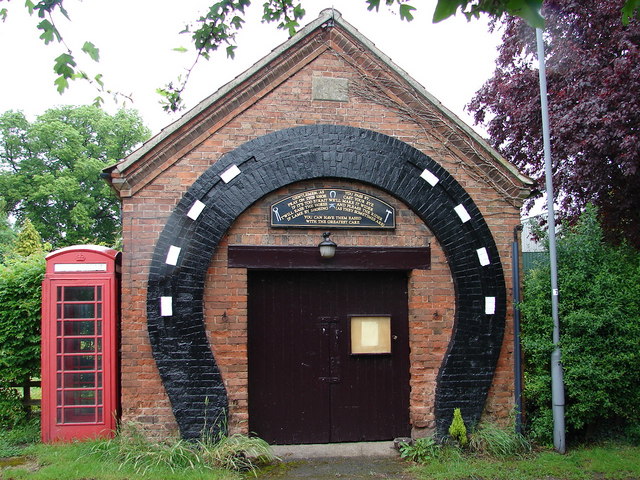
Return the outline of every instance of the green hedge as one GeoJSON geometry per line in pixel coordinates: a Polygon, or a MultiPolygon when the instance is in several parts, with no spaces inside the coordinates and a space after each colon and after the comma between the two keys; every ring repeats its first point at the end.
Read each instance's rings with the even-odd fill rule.
{"type": "MultiPolygon", "coordinates": [[[[608,435],[619,429],[636,432],[640,418],[640,252],[625,246],[612,246],[605,243],[595,209],[589,207],[574,228],[563,227],[564,234],[557,242],[558,260],[559,313],[566,402],[565,412],[567,429],[570,435],[583,437],[608,435]]],[[[551,313],[549,265],[544,265],[530,271],[525,278],[524,299],[522,305],[522,341],[525,358],[525,398],[530,430],[535,439],[549,441],[552,433],[550,362],[553,323],[551,313]]]]}
{"type": "Polygon", "coordinates": [[[45,270],[45,253],[35,253],[27,257],[13,256],[0,265],[0,404],[3,412],[0,416],[0,426],[11,426],[20,417],[20,412],[15,408],[16,398],[12,390],[8,389],[8,385],[17,385],[40,376],[40,330],[41,308],[41,284],[45,270]]]}

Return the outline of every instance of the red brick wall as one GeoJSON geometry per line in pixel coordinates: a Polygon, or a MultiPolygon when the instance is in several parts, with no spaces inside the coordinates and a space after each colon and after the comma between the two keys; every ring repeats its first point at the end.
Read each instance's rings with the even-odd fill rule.
{"type": "MultiPolygon", "coordinates": [[[[122,394],[123,420],[140,422],[152,434],[175,433],[177,427],[154,364],[146,330],[146,285],[149,266],[155,243],[170,213],[183,194],[200,175],[223,155],[249,140],[274,131],[299,125],[331,123],[369,129],[395,137],[426,153],[448,170],[473,198],[493,233],[503,264],[509,298],[511,293],[511,242],[513,229],[519,222],[519,211],[496,190],[491,166],[481,171],[447,139],[447,130],[435,113],[433,122],[409,108],[403,110],[391,87],[386,89],[393,102],[387,102],[379,92],[367,92],[362,83],[363,74],[341,55],[328,50],[288,77],[277,79],[277,89],[260,91],[241,109],[236,109],[209,129],[207,135],[194,138],[189,150],[180,152],[132,196],[123,198],[123,223],[124,245],[122,302],[122,394]],[[351,80],[349,102],[311,100],[311,85],[313,76],[332,76],[351,80]]],[[[398,228],[393,232],[344,231],[333,235],[340,245],[432,245],[432,270],[415,271],[410,280],[411,374],[411,418],[416,428],[433,428],[433,407],[436,376],[451,334],[454,315],[454,291],[446,260],[436,240],[418,218],[387,194],[363,186],[334,180],[319,184],[368,191],[398,208],[398,228]]],[[[230,402],[230,424],[235,431],[246,431],[247,425],[246,316],[246,271],[226,268],[226,248],[228,244],[271,244],[314,245],[319,239],[319,232],[269,230],[265,205],[274,198],[318,184],[307,182],[273,194],[262,204],[256,204],[240,216],[213,257],[207,279],[205,307],[207,328],[214,353],[222,371],[230,402]]],[[[512,334],[511,308],[509,304],[504,346],[485,411],[492,417],[505,419],[513,405],[512,334]]]]}

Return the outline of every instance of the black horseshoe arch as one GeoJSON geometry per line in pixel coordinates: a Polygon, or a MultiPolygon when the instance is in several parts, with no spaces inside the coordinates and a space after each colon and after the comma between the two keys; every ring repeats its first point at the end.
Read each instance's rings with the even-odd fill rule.
{"type": "Polygon", "coordinates": [[[506,315],[506,289],[500,257],[491,233],[476,205],[460,184],[437,163],[420,151],[394,138],[372,131],[337,125],[315,125],[282,130],[250,141],[224,156],[207,170],[187,191],[169,218],[155,246],[148,282],[147,311],[148,330],[155,360],[183,438],[196,438],[213,425],[219,425],[227,410],[227,394],[205,333],[203,313],[203,295],[207,269],[217,245],[236,218],[247,208],[265,195],[285,185],[304,180],[326,177],[360,181],[387,191],[408,205],[428,226],[444,250],[451,271],[456,293],[456,313],[453,333],[437,379],[435,410],[437,432],[446,434],[455,407],[460,407],[467,424],[474,424],[479,420],[494,373],[502,342],[506,315]]]}

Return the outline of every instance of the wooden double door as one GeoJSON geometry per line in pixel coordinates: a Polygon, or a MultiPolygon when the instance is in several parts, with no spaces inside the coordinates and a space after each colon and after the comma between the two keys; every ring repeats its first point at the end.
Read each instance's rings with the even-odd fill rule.
{"type": "Polygon", "coordinates": [[[338,271],[249,271],[248,294],[249,427],[251,431],[272,444],[295,444],[386,440],[409,435],[409,367],[407,277],[406,272],[338,271]]]}

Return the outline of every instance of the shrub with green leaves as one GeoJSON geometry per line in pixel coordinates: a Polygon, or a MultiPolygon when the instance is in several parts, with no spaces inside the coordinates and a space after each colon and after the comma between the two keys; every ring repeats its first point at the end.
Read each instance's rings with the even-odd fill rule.
{"type": "Polygon", "coordinates": [[[461,412],[460,408],[455,408],[452,422],[449,428],[449,434],[452,440],[456,441],[461,447],[465,447],[468,443],[467,431],[461,412]]]}
{"type": "Polygon", "coordinates": [[[437,459],[440,455],[441,451],[441,447],[433,437],[425,437],[416,439],[409,443],[400,443],[399,450],[401,458],[420,463],[426,463],[431,460],[437,459]]]}
{"type": "MultiPolygon", "coordinates": [[[[566,402],[566,425],[570,433],[593,435],[607,434],[615,427],[631,427],[640,423],[640,288],[640,253],[627,246],[613,246],[606,243],[594,208],[589,207],[575,227],[564,226],[562,235],[557,241],[558,261],[559,315],[566,402]]],[[[547,442],[552,436],[550,358],[553,348],[549,266],[545,265],[530,271],[525,280],[524,299],[521,305],[522,319],[522,342],[525,355],[525,397],[530,432],[535,439],[547,442]]]]}
{"type": "Polygon", "coordinates": [[[41,284],[45,269],[44,253],[40,252],[26,257],[12,256],[6,260],[5,264],[0,264],[0,403],[6,407],[4,410],[7,415],[2,415],[2,422],[6,427],[18,420],[21,415],[15,408],[16,399],[13,391],[7,388],[11,385],[19,385],[40,375],[40,329],[41,307],[41,284]],[[8,414],[13,411],[15,415],[8,414]]]}

